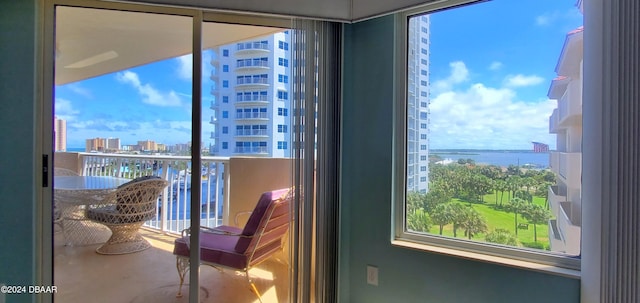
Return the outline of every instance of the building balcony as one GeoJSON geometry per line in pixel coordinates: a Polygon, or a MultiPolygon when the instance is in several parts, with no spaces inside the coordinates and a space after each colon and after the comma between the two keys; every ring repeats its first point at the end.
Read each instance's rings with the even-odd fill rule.
{"type": "Polygon", "coordinates": [[[238,60],[236,63],[236,71],[239,72],[257,71],[270,69],[270,65],[269,65],[268,61],[256,60],[247,59],[245,60],[238,60]]]}
{"type": "MultiPolygon", "coordinates": [[[[128,178],[148,174],[158,175],[171,182],[159,200],[155,218],[146,222],[141,231],[142,236],[150,242],[152,247],[141,252],[114,256],[99,255],[94,251],[100,244],[67,246],[62,232],[54,232],[54,270],[58,292],[54,296],[56,302],[91,302],[98,298],[108,298],[112,302],[188,302],[188,284],[183,287],[184,298],[175,298],[179,281],[176,269],[176,257],[172,254],[173,242],[183,229],[190,225],[189,208],[189,188],[180,184],[189,176],[190,157],[169,156],[76,153],[56,153],[55,165],[88,175],[114,176],[128,178]]],[[[201,225],[212,227],[222,224],[242,227],[248,216],[241,216],[237,225],[233,220],[239,212],[253,209],[261,193],[272,189],[289,187],[290,174],[293,163],[291,159],[206,157],[202,158],[202,172],[203,185],[201,225]]],[[[250,291],[243,274],[234,274],[233,270],[225,269],[223,273],[209,266],[201,266],[200,283],[200,302],[258,302],[257,297],[250,291]]],[[[290,302],[287,297],[289,293],[288,245],[285,250],[254,268],[249,272],[262,296],[262,302],[290,302]]]]}
{"type": "Polygon", "coordinates": [[[559,212],[560,202],[564,202],[567,200],[566,195],[566,193],[562,193],[560,192],[560,188],[557,186],[549,186],[548,189],[548,199],[551,211],[556,217],[559,212]]]}
{"type": "Polygon", "coordinates": [[[210,139],[216,139],[217,137],[217,133],[214,131],[213,130],[210,134],[210,139]]]}
{"type": "Polygon", "coordinates": [[[550,247],[550,251],[561,252],[565,252],[566,246],[563,240],[559,229],[558,228],[556,219],[548,220],[548,235],[550,247]]]}
{"type": "Polygon", "coordinates": [[[555,151],[549,153],[549,163],[551,171],[557,176],[558,174],[559,176],[559,164],[560,152],[555,151]]]}
{"type": "Polygon", "coordinates": [[[269,134],[266,129],[260,129],[258,130],[237,130],[235,134],[236,137],[248,138],[249,137],[261,137],[259,138],[269,137],[269,134]]]}
{"type": "Polygon", "coordinates": [[[262,112],[256,113],[250,112],[252,113],[237,113],[236,116],[236,120],[258,120],[262,121],[270,119],[269,118],[266,112],[262,112]]]}
{"type": "Polygon", "coordinates": [[[215,68],[211,71],[210,78],[213,82],[217,81],[219,77],[217,73],[215,68]]]}
{"type": "Polygon", "coordinates": [[[234,153],[238,154],[249,155],[267,155],[268,151],[267,147],[261,146],[253,146],[249,147],[237,147],[234,149],[234,153]]]}
{"type": "Polygon", "coordinates": [[[237,96],[236,99],[236,105],[240,105],[244,106],[251,105],[261,105],[270,103],[268,96],[264,95],[259,95],[257,96],[237,96]]]}
{"type": "Polygon", "coordinates": [[[246,42],[242,43],[237,43],[236,46],[236,55],[240,55],[261,54],[266,54],[270,52],[271,50],[269,47],[268,43],[256,42],[246,42]]]}
{"type": "Polygon", "coordinates": [[[211,124],[217,124],[218,122],[217,118],[215,117],[211,117],[210,121],[208,122],[211,124]]]}
{"type": "Polygon", "coordinates": [[[561,202],[558,215],[556,217],[558,229],[564,243],[565,248],[564,252],[572,255],[576,255],[580,254],[581,226],[581,220],[579,211],[572,207],[572,202],[561,202]]]}
{"type": "Polygon", "coordinates": [[[566,128],[570,127],[573,125],[581,125],[582,109],[582,94],[580,85],[580,81],[573,81],[568,84],[566,91],[560,100],[558,100],[558,118],[559,126],[566,128]]]}
{"type": "Polygon", "coordinates": [[[269,82],[267,78],[253,78],[255,79],[249,78],[241,78],[236,80],[236,87],[241,87],[245,88],[248,86],[253,86],[264,87],[269,86],[269,82]]]}
{"type": "Polygon", "coordinates": [[[552,114],[549,118],[549,133],[553,133],[552,134],[558,133],[559,127],[559,115],[557,107],[556,109],[554,109],[552,114]]]}
{"type": "Polygon", "coordinates": [[[219,104],[215,101],[211,101],[210,104],[210,109],[214,110],[217,109],[218,105],[219,104]]]}
{"type": "Polygon", "coordinates": [[[563,183],[569,188],[577,189],[581,187],[581,153],[564,153],[560,152],[559,155],[558,165],[559,167],[558,172],[558,176],[563,183]]]}

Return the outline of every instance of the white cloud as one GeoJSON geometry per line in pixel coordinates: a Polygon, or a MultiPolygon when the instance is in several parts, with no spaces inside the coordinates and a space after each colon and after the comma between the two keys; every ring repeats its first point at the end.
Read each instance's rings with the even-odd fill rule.
{"type": "Polygon", "coordinates": [[[553,144],[556,136],[548,133],[548,119],[556,105],[554,101],[546,99],[542,100],[520,100],[514,87],[491,87],[481,83],[474,83],[464,88],[445,91],[435,95],[431,100],[430,111],[430,147],[434,149],[455,148],[498,149],[530,149],[531,141],[537,141],[553,144]]]}
{"type": "Polygon", "coordinates": [[[85,97],[89,99],[93,99],[93,96],[91,91],[81,86],[77,83],[72,83],[67,86],[70,90],[77,94],[85,97]]]}
{"type": "Polygon", "coordinates": [[[176,59],[178,63],[178,70],[177,70],[179,78],[183,79],[184,80],[191,81],[192,77],[193,68],[192,67],[192,62],[193,58],[192,54],[188,54],[188,55],[181,56],[176,58],[176,59]]]}
{"type": "Polygon", "coordinates": [[[558,10],[549,12],[545,12],[543,15],[536,16],[535,20],[535,24],[539,26],[549,26],[559,21],[564,20],[576,21],[582,19],[582,15],[577,8],[572,8],[563,12],[558,10]]]}
{"type": "Polygon", "coordinates": [[[77,116],[80,112],[74,108],[71,101],[64,99],[60,98],[56,98],[54,106],[54,113],[57,118],[62,119],[69,121],[74,121],[77,116]]]}
{"type": "Polygon", "coordinates": [[[489,67],[489,70],[497,70],[501,69],[503,65],[502,63],[498,61],[495,61],[491,63],[489,67]]]}
{"type": "Polygon", "coordinates": [[[550,13],[545,13],[545,14],[537,16],[535,19],[535,21],[536,25],[543,26],[549,25],[554,18],[555,20],[554,14],[550,13]]]}
{"type": "Polygon", "coordinates": [[[508,87],[521,87],[537,85],[544,82],[545,79],[541,77],[535,75],[531,75],[527,76],[520,74],[515,75],[510,75],[506,77],[504,81],[504,85],[508,87]]]}
{"type": "Polygon", "coordinates": [[[171,90],[168,92],[162,93],[149,84],[143,84],[136,73],[129,71],[117,73],[117,80],[123,83],[128,83],[134,87],[142,97],[142,101],[145,103],[158,106],[181,106],[182,104],[181,99],[175,91],[171,90]]]}
{"type": "Polygon", "coordinates": [[[456,61],[449,64],[451,73],[447,78],[440,80],[434,82],[432,86],[432,91],[436,93],[452,89],[454,85],[462,83],[467,81],[469,73],[467,68],[464,62],[460,61],[456,61]]]}

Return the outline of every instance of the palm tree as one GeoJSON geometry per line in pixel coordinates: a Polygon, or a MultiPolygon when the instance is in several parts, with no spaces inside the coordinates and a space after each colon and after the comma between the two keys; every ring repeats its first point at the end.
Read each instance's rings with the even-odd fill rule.
{"type": "Polygon", "coordinates": [[[463,219],[461,223],[461,227],[465,230],[465,234],[467,235],[469,240],[471,240],[473,236],[479,233],[486,232],[487,226],[485,218],[477,211],[472,207],[467,207],[463,213],[463,219]]]}
{"type": "Polygon", "coordinates": [[[431,225],[431,219],[428,213],[420,208],[414,211],[416,212],[410,213],[407,217],[407,229],[412,231],[423,232],[429,232],[431,225]]]}
{"type": "Polygon", "coordinates": [[[534,242],[537,242],[537,224],[545,224],[551,216],[548,210],[544,207],[540,205],[534,204],[529,204],[523,211],[523,216],[529,220],[530,222],[534,224],[534,242]]]}
{"type": "Polygon", "coordinates": [[[514,220],[515,234],[517,237],[518,233],[518,214],[522,213],[526,205],[526,202],[522,199],[518,198],[515,198],[511,199],[510,203],[506,205],[506,208],[507,212],[513,212],[514,214],[514,220]]]}
{"type": "Polygon", "coordinates": [[[465,215],[464,213],[467,207],[460,203],[452,203],[449,205],[450,209],[450,213],[452,214],[453,232],[454,237],[457,237],[457,230],[465,219],[465,215]]]}
{"type": "Polygon", "coordinates": [[[431,215],[432,222],[439,226],[439,234],[442,235],[443,233],[443,226],[448,224],[453,223],[454,216],[451,204],[447,203],[444,204],[440,204],[435,207],[431,215]]]}

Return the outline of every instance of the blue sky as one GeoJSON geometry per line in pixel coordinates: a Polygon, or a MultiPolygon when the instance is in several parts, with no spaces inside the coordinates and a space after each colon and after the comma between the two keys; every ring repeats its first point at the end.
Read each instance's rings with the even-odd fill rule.
{"type": "MultiPolygon", "coordinates": [[[[431,18],[431,148],[531,149],[531,141],[547,142],[555,148],[555,136],[548,133],[548,118],[556,103],[546,97],[550,82],[556,75],[554,69],[567,32],[582,24],[582,16],[575,6],[575,0],[497,0],[462,8],[434,13],[431,18]]],[[[185,56],[56,87],[55,115],[67,120],[68,148],[84,147],[85,139],[97,137],[118,137],[123,144],[134,144],[140,140],[151,140],[166,144],[187,143],[191,135],[191,56],[185,56]]],[[[212,113],[209,109],[211,83],[208,79],[211,69],[208,63],[212,53],[205,52],[203,71],[203,102],[204,108],[203,126],[205,142],[211,127],[208,121],[212,113]]]]}
{"type": "Polygon", "coordinates": [[[582,16],[575,6],[575,0],[497,0],[461,8],[438,12],[431,15],[430,60],[431,101],[430,148],[532,149],[531,141],[544,142],[555,148],[555,135],[548,134],[548,119],[557,102],[546,97],[551,80],[557,76],[554,70],[567,33],[582,24],[582,16]]]}

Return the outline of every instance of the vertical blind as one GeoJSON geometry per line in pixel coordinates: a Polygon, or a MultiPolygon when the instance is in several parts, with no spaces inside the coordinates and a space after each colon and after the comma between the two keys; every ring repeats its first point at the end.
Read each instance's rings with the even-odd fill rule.
{"type": "Polygon", "coordinates": [[[582,302],[603,302],[607,303],[640,302],[640,152],[640,38],[640,3],[635,0],[614,0],[608,1],[584,0],[585,22],[583,116],[583,145],[583,211],[582,302]]]}
{"type": "Polygon", "coordinates": [[[300,199],[294,212],[297,220],[293,229],[294,247],[298,248],[292,257],[294,269],[294,273],[291,298],[298,302],[336,302],[335,293],[337,277],[338,213],[338,169],[341,66],[340,62],[341,44],[341,25],[337,23],[306,20],[294,20],[292,25],[293,99],[293,114],[295,159],[294,172],[295,184],[299,185],[296,189],[296,196],[300,199]]]}

